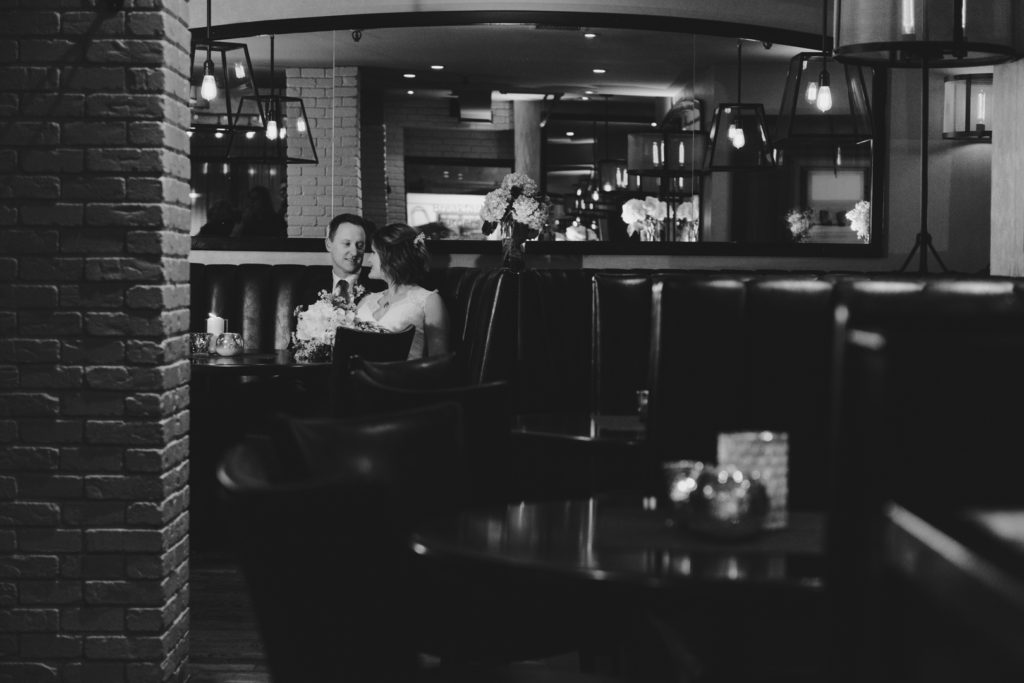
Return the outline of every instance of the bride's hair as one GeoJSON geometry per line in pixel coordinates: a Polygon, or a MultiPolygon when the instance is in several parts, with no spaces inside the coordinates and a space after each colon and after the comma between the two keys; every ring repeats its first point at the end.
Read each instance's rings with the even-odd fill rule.
{"type": "Polygon", "coordinates": [[[428,270],[428,254],[420,231],[403,223],[391,223],[373,233],[371,240],[373,250],[378,254],[381,270],[397,284],[423,284],[428,270]]]}

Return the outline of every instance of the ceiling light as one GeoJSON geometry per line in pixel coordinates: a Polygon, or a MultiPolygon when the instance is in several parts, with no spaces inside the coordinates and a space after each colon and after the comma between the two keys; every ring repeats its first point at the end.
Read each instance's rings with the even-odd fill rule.
{"type": "Polygon", "coordinates": [[[587,96],[582,96],[581,99],[585,101],[589,101],[591,99],[587,96]]]}
{"type": "Polygon", "coordinates": [[[588,31],[583,34],[584,38],[588,39],[592,39],[597,37],[598,34],[594,33],[595,32],[588,31]]]}
{"type": "Polygon", "coordinates": [[[404,73],[403,76],[404,78],[411,79],[416,77],[416,74],[412,73],[404,73]]]}
{"type": "Polygon", "coordinates": [[[567,137],[572,137],[575,135],[574,131],[567,131],[566,134],[567,137]]]}
{"type": "Polygon", "coordinates": [[[413,90],[407,90],[407,95],[412,95],[416,92],[413,90]]]}
{"type": "Polygon", "coordinates": [[[445,69],[443,68],[446,68],[442,65],[431,65],[430,69],[438,71],[445,69]]]}
{"type": "Polygon", "coordinates": [[[595,94],[595,91],[590,90],[586,90],[584,94],[591,95],[595,94]]]}
{"type": "Polygon", "coordinates": [[[594,74],[602,74],[606,73],[606,70],[602,68],[595,68],[592,70],[594,74]]]}

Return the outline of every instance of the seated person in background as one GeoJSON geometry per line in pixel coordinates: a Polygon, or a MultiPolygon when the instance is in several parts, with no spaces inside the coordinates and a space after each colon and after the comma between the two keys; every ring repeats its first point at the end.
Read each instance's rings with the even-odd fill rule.
{"type": "Polygon", "coordinates": [[[362,267],[368,235],[372,230],[372,223],[355,214],[344,213],[336,216],[331,220],[325,240],[325,247],[330,256],[332,268],[331,291],[335,294],[350,298],[356,285],[362,286],[365,292],[380,291],[385,287],[385,283],[379,279],[371,282],[368,276],[371,269],[362,267]]]}
{"type": "Polygon", "coordinates": [[[287,237],[287,224],[274,209],[269,190],[263,186],[253,186],[249,191],[248,196],[249,204],[242,216],[240,236],[247,237],[287,237]]]}
{"type": "Polygon", "coordinates": [[[391,223],[371,236],[372,249],[370,278],[383,279],[388,284],[385,291],[368,295],[360,302],[357,314],[360,319],[376,322],[390,331],[398,331],[411,324],[416,328],[410,351],[409,360],[448,353],[449,317],[439,293],[420,287],[428,269],[428,257],[423,234],[404,223],[391,223]]]}
{"type": "Polygon", "coordinates": [[[208,214],[208,221],[200,229],[196,237],[229,237],[239,219],[239,213],[232,203],[226,199],[221,199],[214,203],[208,214]]]}

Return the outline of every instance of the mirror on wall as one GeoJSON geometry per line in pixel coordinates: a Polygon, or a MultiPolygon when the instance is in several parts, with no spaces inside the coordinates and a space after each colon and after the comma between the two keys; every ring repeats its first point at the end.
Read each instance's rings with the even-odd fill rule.
{"type": "MultiPolygon", "coordinates": [[[[819,80],[817,72],[828,68],[809,59],[803,69],[813,71],[794,86],[793,62],[807,48],[747,40],[737,60],[737,38],[640,29],[505,23],[364,29],[357,40],[344,29],[275,35],[275,89],[302,100],[318,160],[314,165],[228,159],[229,136],[197,131],[192,136],[192,235],[320,237],[332,214],[356,210],[377,223],[400,221],[423,226],[430,239],[484,240],[480,210],[485,195],[513,170],[528,172],[552,200],[552,240],[628,243],[640,241],[757,244],[872,244],[872,235],[856,226],[856,207],[880,201],[879,141],[872,135],[854,138],[831,134],[845,123],[843,107],[853,94],[836,64],[831,69],[835,111],[802,105],[786,112],[782,99],[787,90],[819,80]],[[772,162],[758,167],[708,171],[705,164],[722,104],[760,103],[772,162]],[[657,228],[641,231],[633,209],[644,203],[658,210],[657,228]],[[799,122],[810,124],[807,138],[784,137],[780,129],[799,122]]],[[[233,38],[248,45],[259,88],[269,81],[270,54],[265,36],[233,38]]],[[[722,123],[717,135],[727,135],[734,151],[740,139],[756,142],[756,129],[722,123]]],[[[881,94],[868,71],[859,90],[877,113],[881,94]]]]}

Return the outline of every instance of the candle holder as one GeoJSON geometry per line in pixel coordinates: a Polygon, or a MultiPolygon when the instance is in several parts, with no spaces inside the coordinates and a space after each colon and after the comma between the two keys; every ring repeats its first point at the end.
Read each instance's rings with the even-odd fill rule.
{"type": "Polygon", "coordinates": [[[212,346],[213,338],[213,334],[202,332],[204,333],[192,333],[190,336],[190,351],[192,355],[206,355],[210,353],[212,346]]]}
{"type": "Polygon", "coordinates": [[[239,333],[226,332],[216,336],[214,344],[214,352],[218,355],[227,357],[237,355],[243,351],[244,345],[242,335],[239,333]]]}

